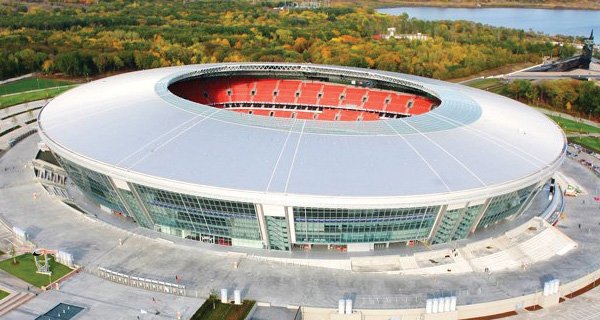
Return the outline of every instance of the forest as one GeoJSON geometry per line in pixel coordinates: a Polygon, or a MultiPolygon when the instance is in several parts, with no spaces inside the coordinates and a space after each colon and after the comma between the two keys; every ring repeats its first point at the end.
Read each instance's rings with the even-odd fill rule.
{"type": "MultiPolygon", "coordinates": [[[[543,56],[556,55],[560,52],[549,41],[558,39],[531,32],[499,28],[463,21],[421,21],[406,16],[391,16],[380,14],[369,8],[337,6],[312,10],[280,10],[273,8],[273,2],[249,1],[116,1],[97,1],[91,4],[55,2],[5,2],[0,5],[0,80],[35,71],[81,77],[91,77],[109,73],[195,63],[254,61],[279,61],[345,65],[401,72],[442,79],[465,77],[489,69],[515,63],[540,62],[543,56]],[[423,41],[387,40],[377,37],[389,27],[395,27],[399,33],[423,33],[429,38],[423,41]]],[[[563,53],[573,52],[567,49],[563,53]]]]}
{"type": "Polygon", "coordinates": [[[587,9],[600,10],[600,3],[596,0],[540,0],[333,0],[334,3],[346,4],[367,3],[367,5],[375,7],[408,6],[424,6],[447,7],[512,7],[535,8],[540,8],[555,9],[559,8],[582,9],[587,9]]]}
{"type": "Polygon", "coordinates": [[[592,81],[565,80],[552,80],[533,82],[526,80],[516,80],[505,86],[500,93],[509,97],[530,104],[550,108],[562,112],[579,115],[587,118],[591,118],[600,116],[600,86],[596,85],[592,81]]]}

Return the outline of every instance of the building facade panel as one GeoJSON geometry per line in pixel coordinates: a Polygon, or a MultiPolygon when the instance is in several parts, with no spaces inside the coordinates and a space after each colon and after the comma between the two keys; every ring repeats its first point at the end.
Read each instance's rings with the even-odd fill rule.
{"type": "Polygon", "coordinates": [[[397,242],[415,240],[423,240],[427,238],[435,221],[436,216],[440,210],[439,206],[400,209],[338,209],[295,207],[294,212],[296,239],[298,243],[312,243],[339,244],[373,242],[397,242]]]}
{"type": "Polygon", "coordinates": [[[211,239],[209,241],[224,244],[230,244],[231,238],[260,241],[260,232],[255,205],[251,203],[247,203],[210,199],[162,190],[134,184],[134,188],[138,193],[144,204],[158,227],[159,231],[163,231],[161,227],[167,227],[168,233],[176,235],[184,235],[188,238],[199,240],[211,239]]]}
{"type": "Polygon", "coordinates": [[[59,162],[73,182],[83,194],[95,202],[124,215],[128,216],[129,214],[112,185],[108,177],[102,174],[79,165],[72,162],[55,154],[56,157],[59,162]]]}
{"type": "Polygon", "coordinates": [[[524,206],[526,201],[535,190],[538,184],[528,186],[519,190],[495,197],[490,199],[490,203],[482,218],[477,225],[477,229],[485,228],[490,225],[512,216],[518,213],[520,209],[524,206]]]}
{"type": "Polygon", "coordinates": [[[319,244],[335,245],[389,243],[420,241],[438,244],[466,238],[472,229],[481,229],[505,219],[515,217],[541,187],[539,183],[487,199],[474,199],[473,204],[453,205],[446,211],[443,206],[377,209],[320,208],[310,207],[277,207],[260,204],[222,200],[169,191],[131,182],[127,183],[130,190],[115,188],[109,177],[57,156],[57,158],[78,188],[92,201],[134,218],[140,226],[184,238],[224,245],[232,245],[288,251],[296,244],[301,246],[319,244]],[[264,216],[266,231],[261,237],[258,207],[279,208],[283,215],[271,210],[264,216]],[[437,229],[433,229],[437,219],[441,219],[437,229]]]}

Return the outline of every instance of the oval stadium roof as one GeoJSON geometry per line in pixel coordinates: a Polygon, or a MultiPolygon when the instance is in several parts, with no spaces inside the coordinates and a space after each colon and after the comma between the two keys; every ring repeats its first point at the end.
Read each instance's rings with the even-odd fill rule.
{"type": "Polygon", "coordinates": [[[267,201],[312,205],[369,204],[388,205],[463,195],[489,195],[508,186],[523,185],[553,171],[562,159],[565,146],[564,134],[553,122],[538,112],[518,102],[493,94],[459,85],[402,74],[371,70],[306,64],[247,64],[194,65],[147,70],[119,75],[88,83],[58,96],[45,106],[39,117],[40,135],[50,147],[61,154],[67,153],[93,164],[98,169],[129,180],[136,179],[165,183],[196,193],[221,195],[226,198],[247,199],[260,197],[267,201]],[[388,81],[395,81],[428,92],[441,100],[441,105],[428,113],[407,118],[363,122],[321,121],[262,117],[213,108],[179,98],[167,90],[168,85],[183,78],[227,71],[245,72],[267,67],[275,72],[332,74],[341,73],[388,81]]]}

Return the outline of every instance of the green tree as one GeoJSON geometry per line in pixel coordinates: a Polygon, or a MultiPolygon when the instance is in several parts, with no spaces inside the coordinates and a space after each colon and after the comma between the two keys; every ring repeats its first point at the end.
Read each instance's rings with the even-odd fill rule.
{"type": "Polygon", "coordinates": [[[600,87],[591,81],[586,81],[579,85],[578,90],[578,96],[576,101],[576,105],[578,110],[583,112],[587,115],[600,115],[600,87]]]}

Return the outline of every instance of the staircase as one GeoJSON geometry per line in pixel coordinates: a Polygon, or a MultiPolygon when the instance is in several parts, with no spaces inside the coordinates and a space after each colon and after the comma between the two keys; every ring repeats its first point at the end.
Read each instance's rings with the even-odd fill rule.
{"type": "Polygon", "coordinates": [[[8,313],[12,310],[17,308],[28,301],[34,297],[34,293],[24,292],[20,292],[16,293],[13,293],[4,299],[0,300],[0,317],[8,313]]]}

